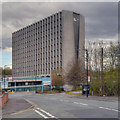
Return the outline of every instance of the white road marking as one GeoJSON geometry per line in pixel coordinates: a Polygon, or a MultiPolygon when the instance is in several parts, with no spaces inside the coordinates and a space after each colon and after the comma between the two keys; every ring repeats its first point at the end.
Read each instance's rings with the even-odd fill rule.
{"type": "Polygon", "coordinates": [[[73,103],[78,104],[85,105],[89,105],[87,104],[75,102],[73,103]]]}
{"type": "Polygon", "coordinates": [[[74,102],[75,104],[79,104],[80,103],[74,102]]]}
{"type": "Polygon", "coordinates": [[[113,109],[107,108],[104,109],[108,110],[112,110],[113,109]]]}
{"type": "Polygon", "coordinates": [[[80,103],[79,104],[83,105],[87,105],[89,104],[80,103]]]}
{"type": "Polygon", "coordinates": [[[104,107],[100,107],[98,108],[102,108],[104,107]]]}
{"type": "Polygon", "coordinates": [[[102,107],[98,107],[102,109],[110,110],[118,112],[120,112],[119,110],[108,108],[102,107]]]}
{"type": "Polygon", "coordinates": [[[48,118],[48,117],[44,115],[40,112],[34,109],[33,108],[34,111],[44,118],[48,118]]]}
{"type": "Polygon", "coordinates": [[[62,100],[65,102],[70,102],[67,100],[62,100]]]}
{"type": "Polygon", "coordinates": [[[117,109],[112,109],[113,111],[120,112],[120,111],[116,110],[117,109]]]}
{"type": "Polygon", "coordinates": [[[37,108],[37,109],[46,114],[52,118],[54,118],[56,117],[52,115],[46,111],[42,110],[44,109],[37,108]]]}

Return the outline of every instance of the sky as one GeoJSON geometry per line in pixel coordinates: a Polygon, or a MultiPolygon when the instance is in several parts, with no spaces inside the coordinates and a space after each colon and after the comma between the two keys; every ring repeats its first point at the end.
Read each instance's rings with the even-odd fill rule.
{"type": "Polygon", "coordinates": [[[0,66],[8,65],[12,64],[12,33],[26,26],[49,16],[53,14],[62,10],[68,10],[76,12],[82,14],[85,18],[85,39],[86,43],[89,41],[98,41],[103,40],[108,42],[111,41],[117,41],[118,37],[118,3],[116,2],[9,2],[9,0],[5,0],[8,2],[3,2],[2,5],[2,25],[2,34],[0,34],[0,38],[2,39],[2,51],[0,51],[0,55],[2,55],[2,57],[0,60],[0,66]]]}

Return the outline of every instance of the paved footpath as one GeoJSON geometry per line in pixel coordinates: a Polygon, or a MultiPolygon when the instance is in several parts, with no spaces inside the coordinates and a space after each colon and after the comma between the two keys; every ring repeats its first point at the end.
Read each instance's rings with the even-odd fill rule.
{"type": "MultiPolygon", "coordinates": [[[[82,95],[67,95],[67,96],[72,98],[73,97],[79,98],[82,99],[92,100],[103,101],[114,102],[118,102],[118,97],[104,96],[93,96],[89,95],[87,99],[85,94],[84,96],[82,95]]],[[[63,95],[65,94],[64,92],[63,95]]]]}
{"type": "Polygon", "coordinates": [[[32,105],[24,99],[22,98],[9,98],[9,99],[4,108],[2,111],[2,115],[14,114],[15,113],[28,109],[32,107],[32,105]]]}

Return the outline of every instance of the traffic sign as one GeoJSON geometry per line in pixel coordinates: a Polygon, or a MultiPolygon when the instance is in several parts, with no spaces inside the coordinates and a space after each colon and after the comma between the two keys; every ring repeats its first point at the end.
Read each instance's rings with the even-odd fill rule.
{"type": "Polygon", "coordinates": [[[50,86],[50,87],[52,91],[52,79],[50,78],[42,78],[42,93],[43,91],[43,87],[46,86],[50,86]]]}
{"type": "Polygon", "coordinates": [[[8,82],[1,82],[1,88],[3,89],[5,88],[3,87],[8,88],[8,82]]]}
{"type": "Polygon", "coordinates": [[[43,81],[43,85],[51,85],[51,81],[43,81]]]}
{"type": "Polygon", "coordinates": [[[90,82],[90,76],[88,76],[88,82],[90,82]]]}

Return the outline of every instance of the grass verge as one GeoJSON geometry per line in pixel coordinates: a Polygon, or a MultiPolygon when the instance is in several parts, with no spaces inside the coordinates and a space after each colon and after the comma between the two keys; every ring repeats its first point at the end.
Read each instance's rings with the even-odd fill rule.
{"type": "Polygon", "coordinates": [[[79,91],[69,91],[71,92],[66,92],[66,94],[73,95],[82,95],[82,93],[74,93],[79,91]]]}

